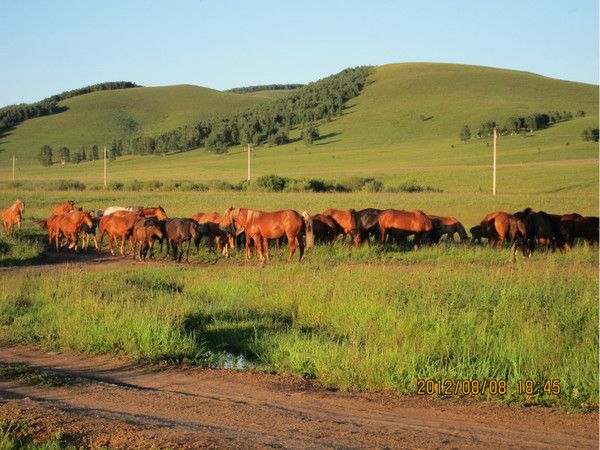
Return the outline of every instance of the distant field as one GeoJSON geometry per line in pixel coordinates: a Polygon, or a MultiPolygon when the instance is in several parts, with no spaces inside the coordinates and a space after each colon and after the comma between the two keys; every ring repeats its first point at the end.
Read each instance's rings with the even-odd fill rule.
{"type": "MultiPolygon", "coordinates": [[[[287,176],[339,179],[351,176],[369,176],[381,178],[390,186],[410,179],[449,192],[489,192],[491,188],[492,139],[475,139],[465,144],[457,138],[462,125],[468,122],[474,134],[482,120],[494,119],[501,123],[510,115],[525,115],[553,110],[586,111],[586,117],[559,123],[545,130],[521,135],[500,137],[498,144],[498,191],[504,193],[536,193],[542,195],[555,192],[580,193],[596,196],[598,189],[598,144],[580,140],[581,130],[598,124],[598,86],[552,79],[528,73],[481,67],[445,64],[395,64],[376,68],[372,81],[357,98],[350,101],[343,117],[318,125],[323,138],[309,147],[298,141],[279,147],[260,147],[252,152],[252,176],[273,173],[287,176]]],[[[134,178],[146,180],[188,179],[200,182],[215,179],[237,182],[246,177],[246,149],[232,148],[227,155],[212,155],[202,149],[167,156],[123,157],[109,165],[109,181],[124,181],[134,178]]],[[[17,179],[75,179],[91,184],[102,182],[102,167],[99,162],[43,168],[38,162],[26,159],[18,161],[17,179]]],[[[4,139],[7,150],[0,152],[0,182],[10,179],[10,148],[29,148],[33,155],[47,132],[39,124],[52,118],[41,118],[26,122],[4,139]]],[[[248,104],[258,101],[260,97],[210,91],[212,100],[207,110],[222,107],[220,95],[229,101],[235,98],[248,104]]],[[[57,146],[61,136],[82,135],[88,131],[76,127],[60,125],[54,135],[57,146]]],[[[156,130],[164,130],[174,118],[161,116],[154,119],[156,130]]],[[[145,114],[155,114],[156,107],[142,105],[145,114]]],[[[90,103],[88,95],[72,99],[90,103]]],[[[186,100],[191,112],[196,102],[186,100]]],[[[292,138],[298,137],[299,130],[292,130],[292,138]]],[[[136,94],[138,88],[122,91],[136,94]]],[[[77,111],[74,104],[73,109],[56,117],[77,111]]],[[[201,88],[177,87],[187,91],[201,88]]],[[[226,107],[242,107],[234,102],[226,107]]],[[[202,98],[207,98],[206,90],[202,90],[202,98]]],[[[112,120],[110,113],[104,120],[112,120]]]]}

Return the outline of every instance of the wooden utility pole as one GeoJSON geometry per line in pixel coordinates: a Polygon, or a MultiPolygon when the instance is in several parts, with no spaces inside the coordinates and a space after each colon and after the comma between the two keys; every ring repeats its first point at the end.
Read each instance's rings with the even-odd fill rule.
{"type": "Polygon", "coordinates": [[[494,126],[493,133],[493,196],[497,195],[496,194],[496,158],[497,154],[496,150],[497,144],[497,131],[495,127],[494,126]]]}
{"type": "Polygon", "coordinates": [[[104,146],[104,187],[108,186],[107,185],[107,153],[106,146],[104,146]]]}
{"type": "Polygon", "coordinates": [[[250,181],[251,175],[251,161],[250,157],[251,157],[250,151],[251,153],[251,147],[249,143],[247,146],[247,180],[250,181]]]}
{"type": "Polygon", "coordinates": [[[14,155],[12,157],[12,181],[15,181],[15,159],[16,159],[14,155]]]}

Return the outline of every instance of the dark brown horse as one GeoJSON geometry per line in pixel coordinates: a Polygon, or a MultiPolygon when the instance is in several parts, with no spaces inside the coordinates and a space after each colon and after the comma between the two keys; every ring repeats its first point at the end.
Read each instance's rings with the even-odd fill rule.
{"type": "Polygon", "coordinates": [[[193,220],[189,218],[172,218],[167,220],[165,226],[167,242],[167,253],[171,250],[173,259],[176,259],[181,262],[184,250],[184,245],[186,241],[188,244],[186,258],[186,262],[189,262],[189,254],[192,240],[194,240],[197,247],[201,236],[198,230],[199,225],[193,220]]]}
{"type": "Polygon", "coordinates": [[[306,248],[313,248],[313,233],[311,216],[305,211],[300,214],[293,210],[285,210],[273,212],[267,212],[251,210],[244,208],[234,208],[230,207],[225,212],[221,226],[223,228],[231,227],[238,223],[246,230],[246,257],[249,258],[249,241],[253,240],[258,252],[261,261],[265,263],[264,246],[263,239],[276,239],[286,236],[290,250],[288,261],[292,261],[296,248],[299,248],[299,261],[304,255],[304,244],[303,235],[306,234],[306,248]]]}
{"type": "Polygon", "coordinates": [[[332,218],[339,228],[340,232],[346,235],[351,235],[355,248],[359,248],[361,241],[360,230],[357,221],[356,211],[354,209],[344,210],[339,210],[331,208],[322,213],[323,216],[327,216],[332,218]]]}
{"type": "Polygon", "coordinates": [[[228,229],[222,229],[221,226],[223,219],[217,212],[206,213],[198,212],[193,215],[192,219],[196,221],[199,225],[205,225],[206,232],[200,233],[207,236],[209,240],[209,250],[213,250],[213,244],[216,248],[216,251],[223,254],[225,256],[229,256],[229,247],[233,248],[235,244],[235,235],[228,229]]]}
{"type": "Polygon", "coordinates": [[[73,210],[74,208],[74,202],[73,200],[69,200],[64,203],[59,205],[57,205],[53,206],[52,213],[52,215],[56,215],[65,214],[73,210]]]}
{"type": "Polygon", "coordinates": [[[562,215],[560,219],[560,229],[565,241],[565,248],[568,253],[571,249],[574,238],[583,238],[590,244],[599,241],[599,221],[598,217],[584,217],[576,213],[562,215]]]}
{"type": "Polygon", "coordinates": [[[404,238],[410,235],[414,235],[414,245],[416,249],[420,246],[422,237],[430,232],[433,227],[431,221],[427,215],[420,210],[410,211],[389,209],[382,212],[379,216],[380,242],[384,244],[387,236],[390,232],[397,236],[404,238]]]}
{"type": "Polygon", "coordinates": [[[316,215],[312,216],[313,226],[313,230],[314,238],[315,242],[327,243],[331,243],[335,241],[335,240],[341,232],[338,226],[330,216],[325,216],[321,214],[316,215]]]}
{"type": "Polygon", "coordinates": [[[438,243],[442,236],[446,235],[449,240],[454,241],[454,234],[458,234],[461,242],[465,243],[468,239],[468,236],[464,227],[455,217],[449,216],[444,216],[428,215],[428,216],[432,222],[434,232],[430,234],[431,243],[438,243]]]}
{"type": "Polygon", "coordinates": [[[378,240],[380,237],[378,220],[382,210],[374,208],[366,208],[356,212],[355,221],[359,230],[360,239],[359,243],[369,240],[372,235],[378,240]]]}
{"type": "Polygon", "coordinates": [[[2,221],[4,229],[7,234],[12,234],[13,232],[14,225],[17,225],[20,232],[21,228],[22,216],[25,210],[25,203],[18,198],[13,205],[7,208],[2,208],[2,221]]]}

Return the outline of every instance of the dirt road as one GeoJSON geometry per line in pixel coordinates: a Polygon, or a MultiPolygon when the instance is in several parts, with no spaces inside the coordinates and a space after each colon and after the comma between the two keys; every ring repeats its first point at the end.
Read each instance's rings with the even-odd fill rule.
{"type": "Polygon", "coordinates": [[[140,365],[114,357],[94,357],[62,353],[46,353],[22,347],[0,346],[0,362],[25,364],[40,370],[70,376],[71,382],[65,387],[52,387],[24,385],[9,379],[0,380],[0,418],[30,417],[40,430],[61,428],[79,444],[88,446],[131,447],[156,445],[160,447],[283,447],[290,448],[321,447],[467,447],[538,448],[561,447],[598,448],[598,414],[574,414],[543,408],[510,407],[478,401],[404,398],[391,394],[353,394],[327,391],[295,378],[251,372],[190,368],[161,369],[157,366],[140,365]]]}

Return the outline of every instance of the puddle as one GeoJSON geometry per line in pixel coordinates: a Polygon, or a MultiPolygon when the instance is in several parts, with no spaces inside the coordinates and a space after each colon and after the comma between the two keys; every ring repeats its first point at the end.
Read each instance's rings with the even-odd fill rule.
{"type": "Polygon", "coordinates": [[[210,353],[208,356],[209,363],[208,366],[212,368],[219,368],[241,370],[247,370],[256,366],[252,363],[241,354],[235,354],[227,352],[222,352],[220,353],[210,353]]]}

